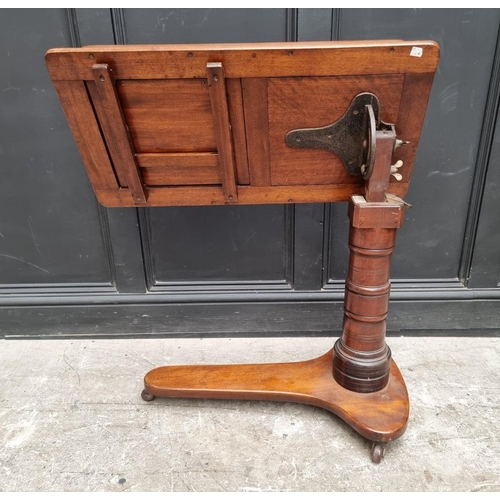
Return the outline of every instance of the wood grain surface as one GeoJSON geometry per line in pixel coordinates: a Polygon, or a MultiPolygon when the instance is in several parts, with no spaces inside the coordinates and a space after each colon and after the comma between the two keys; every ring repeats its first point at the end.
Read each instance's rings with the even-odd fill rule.
{"type": "Polygon", "coordinates": [[[154,396],[167,397],[282,401],[308,404],[321,407],[332,412],[345,421],[364,437],[374,441],[387,442],[397,438],[404,433],[409,415],[409,402],[406,387],[400,372],[395,363],[391,363],[389,382],[383,390],[369,394],[356,393],[343,388],[334,379],[332,373],[333,350],[318,358],[300,362],[265,364],[172,366],[153,369],[145,376],[145,390],[154,396]]]}
{"type": "Polygon", "coordinates": [[[108,149],[116,169],[120,171],[126,182],[135,204],[146,205],[146,196],[143,185],[134,156],[134,147],[123,113],[119,99],[117,95],[114,77],[112,70],[107,64],[95,64],[92,68],[96,88],[101,105],[98,109],[102,111],[100,122],[107,122],[104,132],[108,149]]]}
{"type": "Polygon", "coordinates": [[[272,185],[340,184],[359,183],[359,178],[348,174],[340,159],[329,151],[316,149],[297,149],[288,147],[284,140],[285,133],[298,128],[315,128],[332,124],[343,116],[356,95],[368,91],[374,93],[379,99],[382,120],[388,123],[398,123],[402,88],[404,79],[402,74],[401,75],[365,76],[318,78],[268,78],[268,105],[271,181],[272,185]]]}
{"type": "Polygon", "coordinates": [[[382,121],[395,124],[397,136],[410,144],[395,151],[394,160],[403,160],[401,183],[391,177],[387,191],[401,197],[406,195],[439,51],[436,43],[423,41],[389,41],[186,45],[98,46],[75,49],[52,49],[47,54],[46,59],[99,201],[106,206],[155,206],[176,205],[298,203],[347,201],[352,194],[364,194],[364,179],[348,174],[336,154],[325,150],[289,148],[283,138],[291,129],[327,126],[343,116],[354,96],[362,92],[372,92],[379,97],[382,121]],[[95,67],[105,67],[111,78],[101,82],[96,76],[95,67]],[[414,45],[423,48],[422,58],[410,56],[414,45]],[[80,115],[87,121],[89,133],[77,122],[80,115]],[[211,79],[216,73],[221,83],[214,86],[211,79]]]}
{"type": "Polygon", "coordinates": [[[206,78],[206,62],[219,61],[227,68],[226,78],[314,76],[379,74],[427,73],[435,71],[439,54],[439,46],[433,41],[376,40],[372,41],[310,42],[223,44],[93,46],[78,48],[61,48],[49,50],[46,55],[46,60],[52,80],[92,80],[90,63],[112,63],[116,68],[116,79],[137,79],[206,78]],[[411,57],[411,50],[415,45],[423,49],[422,57],[411,57]]]}
{"type": "Polygon", "coordinates": [[[207,63],[207,68],[209,92],[219,161],[220,173],[225,201],[229,203],[237,202],[236,180],[233,147],[233,141],[231,133],[231,125],[229,119],[229,111],[225,78],[223,65],[218,62],[207,63]]]}

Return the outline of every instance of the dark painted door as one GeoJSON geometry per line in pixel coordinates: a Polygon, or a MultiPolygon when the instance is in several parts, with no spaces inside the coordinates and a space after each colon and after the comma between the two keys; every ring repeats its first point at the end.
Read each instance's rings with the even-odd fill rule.
{"type": "Polygon", "coordinates": [[[104,209],[97,204],[44,64],[44,52],[51,47],[122,43],[248,42],[340,39],[435,39],[441,46],[441,59],[435,80],[408,199],[413,205],[400,232],[393,263],[393,291],[388,333],[496,333],[499,325],[500,233],[499,210],[500,125],[497,120],[500,85],[499,9],[10,9],[0,15],[0,193],[0,330],[4,336],[45,335],[337,335],[341,322],[343,283],[347,261],[347,216],[344,204],[234,207],[182,207],[147,209],[104,209]]]}

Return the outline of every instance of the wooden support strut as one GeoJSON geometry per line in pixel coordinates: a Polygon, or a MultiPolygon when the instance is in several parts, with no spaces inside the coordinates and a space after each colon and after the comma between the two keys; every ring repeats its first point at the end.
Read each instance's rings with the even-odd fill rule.
{"type": "Polygon", "coordinates": [[[352,196],[349,208],[349,215],[351,223],[349,239],[350,257],[348,276],[346,280],[343,329],[341,337],[334,346],[334,364],[333,373],[336,381],[345,388],[354,391],[364,393],[376,392],[384,388],[388,382],[391,363],[391,353],[385,341],[386,323],[389,302],[390,280],[389,282],[391,256],[394,248],[397,228],[401,227],[403,220],[404,206],[403,202],[385,202],[385,194],[389,183],[392,155],[396,138],[394,130],[383,130],[376,133],[375,165],[366,187],[366,199],[361,196],[352,196]]]}
{"type": "Polygon", "coordinates": [[[237,202],[237,194],[234,159],[228,106],[224,73],[222,64],[219,62],[209,62],[207,65],[207,72],[210,98],[215,129],[215,133],[221,173],[222,185],[225,201],[229,203],[237,202]]]}
{"type": "Polygon", "coordinates": [[[94,64],[92,67],[95,83],[101,103],[101,107],[96,107],[97,111],[102,110],[102,115],[98,118],[107,122],[103,129],[111,156],[116,169],[123,173],[135,205],[145,205],[147,201],[145,192],[134,156],[133,146],[127,128],[117,94],[112,70],[108,64],[94,64]]]}

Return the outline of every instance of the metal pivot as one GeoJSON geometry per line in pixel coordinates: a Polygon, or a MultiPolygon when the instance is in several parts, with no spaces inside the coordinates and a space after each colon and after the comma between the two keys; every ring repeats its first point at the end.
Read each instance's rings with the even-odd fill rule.
{"type": "Polygon", "coordinates": [[[352,175],[362,175],[366,180],[370,177],[373,170],[375,156],[376,130],[394,130],[394,126],[380,121],[379,112],[380,107],[378,97],[372,93],[366,92],[357,95],[352,101],[347,111],[340,119],[328,126],[313,128],[295,129],[286,134],[285,141],[288,146],[295,148],[306,148],[325,149],[337,155],[342,161],[347,172],[352,175]]]}

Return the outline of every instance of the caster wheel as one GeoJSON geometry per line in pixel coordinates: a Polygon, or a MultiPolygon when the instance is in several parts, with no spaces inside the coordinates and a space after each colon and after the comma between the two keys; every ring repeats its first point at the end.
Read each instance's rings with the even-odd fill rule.
{"type": "Polygon", "coordinates": [[[379,464],[381,461],[384,455],[385,451],[385,447],[383,444],[379,443],[374,443],[372,444],[371,453],[371,459],[373,463],[379,464]]]}
{"type": "Polygon", "coordinates": [[[141,393],[141,397],[143,400],[148,402],[154,400],[155,398],[155,396],[149,393],[145,390],[144,389],[141,393]]]}

